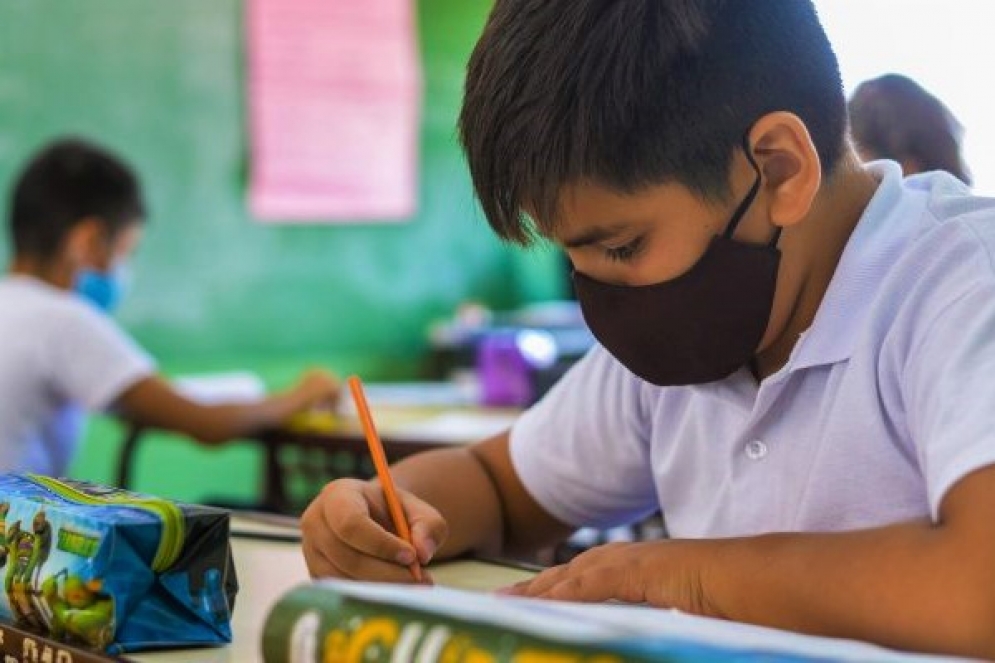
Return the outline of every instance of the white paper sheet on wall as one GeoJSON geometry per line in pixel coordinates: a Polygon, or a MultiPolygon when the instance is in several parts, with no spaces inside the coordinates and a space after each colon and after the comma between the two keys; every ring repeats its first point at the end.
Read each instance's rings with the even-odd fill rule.
{"type": "Polygon", "coordinates": [[[248,0],[247,11],[248,85],[252,158],[249,202],[254,217],[266,221],[316,221],[403,220],[414,213],[417,197],[418,136],[421,80],[412,0],[248,0]]]}

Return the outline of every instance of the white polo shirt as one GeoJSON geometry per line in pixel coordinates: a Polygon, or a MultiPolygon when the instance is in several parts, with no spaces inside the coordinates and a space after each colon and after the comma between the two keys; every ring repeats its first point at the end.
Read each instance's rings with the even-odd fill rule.
{"type": "Polygon", "coordinates": [[[153,361],[106,316],[74,294],[60,290],[28,276],[7,276],[0,279],[0,471],[28,471],[55,476],[64,476],[78,444],[85,410],[99,410],[110,406],[126,388],[154,372],[153,361]]]}
{"type": "Polygon", "coordinates": [[[902,179],[897,163],[879,162],[869,166],[884,178],[851,236],[811,328],[801,336],[785,366],[758,385],[746,369],[718,382],[689,387],[656,387],[637,378],[600,347],[594,349],[512,428],[511,459],[527,490],[554,516],[573,526],[611,527],[662,509],[674,537],[725,537],[777,531],[828,531],[870,527],[926,516],[935,518],[945,493],[967,473],[995,462],[995,200],[973,197],[959,181],[942,173],[902,179]]]}

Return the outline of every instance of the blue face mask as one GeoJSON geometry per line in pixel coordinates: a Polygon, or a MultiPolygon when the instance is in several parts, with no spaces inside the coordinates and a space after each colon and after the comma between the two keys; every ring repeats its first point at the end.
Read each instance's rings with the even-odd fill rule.
{"type": "Polygon", "coordinates": [[[75,291],[104,312],[110,313],[114,311],[120,303],[126,289],[124,269],[118,268],[110,272],[101,272],[93,270],[83,270],[77,277],[75,285],[75,291]]]}

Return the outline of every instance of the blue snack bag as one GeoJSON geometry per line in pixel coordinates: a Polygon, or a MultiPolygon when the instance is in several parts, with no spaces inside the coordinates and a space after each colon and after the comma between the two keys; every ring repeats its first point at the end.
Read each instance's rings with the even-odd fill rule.
{"type": "Polygon", "coordinates": [[[231,617],[237,585],[228,536],[229,516],[225,510],[181,503],[90,483],[30,474],[0,474],[0,573],[4,590],[0,595],[0,618],[24,629],[74,645],[112,653],[158,648],[231,642],[231,617]]]}

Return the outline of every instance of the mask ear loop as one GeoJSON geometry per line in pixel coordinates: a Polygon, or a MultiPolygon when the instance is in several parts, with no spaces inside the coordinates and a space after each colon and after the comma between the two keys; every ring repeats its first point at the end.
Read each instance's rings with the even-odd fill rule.
{"type": "MultiPolygon", "coordinates": [[[[731,239],[740,222],[758,194],[762,180],[762,175],[758,165],[753,155],[748,136],[744,134],[742,146],[746,157],[756,174],[756,178],[754,183],[746,196],[737,207],[732,216],[723,235],[726,239],[731,239]]],[[[774,235],[768,246],[776,247],[779,240],[782,229],[780,226],[776,226],[774,235]]]]}
{"type": "MultiPolygon", "coordinates": [[[[744,134],[742,146],[746,157],[756,173],[756,180],[747,195],[733,213],[724,235],[727,238],[731,239],[732,235],[742,218],[757,196],[762,180],[762,173],[753,155],[748,136],[744,134]]],[[[756,356],[752,356],[746,365],[758,384],[762,381],[756,356]]],[[[774,235],[768,246],[776,248],[782,230],[781,226],[776,226],[774,235]]]]}

